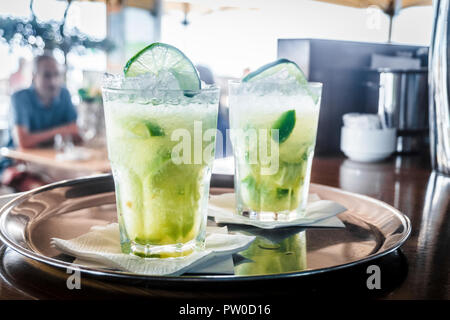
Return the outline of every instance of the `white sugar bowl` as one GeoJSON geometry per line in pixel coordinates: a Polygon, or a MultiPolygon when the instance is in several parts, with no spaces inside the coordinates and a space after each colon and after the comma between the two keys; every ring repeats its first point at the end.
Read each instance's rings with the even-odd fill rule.
{"type": "Polygon", "coordinates": [[[383,160],[390,156],[396,149],[396,128],[385,128],[381,129],[350,127],[343,126],[341,130],[341,149],[345,155],[353,161],[366,162],[374,162],[383,160]]]}

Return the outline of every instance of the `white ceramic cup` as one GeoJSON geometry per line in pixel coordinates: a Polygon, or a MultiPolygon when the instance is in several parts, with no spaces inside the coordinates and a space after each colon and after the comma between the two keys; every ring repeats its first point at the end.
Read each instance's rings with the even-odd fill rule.
{"type": "Polygon", "coordinates": [[[374,162],[382,160],[390,156],[395,151],[396,143],[396,128],[379,129],[375,129],[349,128],[344,126],[341,130],[341,149],[347,157],[348,157],[352,160],[362,162],[374,162]]]}

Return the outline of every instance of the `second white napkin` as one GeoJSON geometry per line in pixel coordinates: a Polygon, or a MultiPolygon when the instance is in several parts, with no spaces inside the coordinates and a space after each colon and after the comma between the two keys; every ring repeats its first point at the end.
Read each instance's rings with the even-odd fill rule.
{"type": "Polygon", "coordinates": [[[344,206],[329,200],[322,200],[315,194],[310,194],[306,211],[305,216],[294,220],[286,221],[262,221],[251,219],[235,213],[236,202],[234,193],[225,193],[220,195],[211,195],[209,201],[209,206],[208,215],[214,218],[216,223],[221,223],[240,224],[253,226],[265,229],[272,229],[284,227],[295,226],[326,227],[346,227],[336,215],[347,210],[344,206]]]}

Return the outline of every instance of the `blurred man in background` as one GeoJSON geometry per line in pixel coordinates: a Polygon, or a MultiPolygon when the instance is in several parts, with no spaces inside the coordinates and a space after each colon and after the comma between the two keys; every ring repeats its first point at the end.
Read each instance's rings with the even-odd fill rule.
{"type": "MultiPolygon", "coordinates": [[[[76,123],[77,115],[75,108],[72,103],[70,93],[63,85],[62,68],[52,56],[45,55],[34,58],[32,84],[29,88],[18,91],[11,96],[11,137],[8,147],[31,148],[47,145],[52,145],[54,140],[55,135],[70,136],[75,140],[80,140],[76,123]]],[[[15,181],[19,175],[22,181],[24,176],[34,179],[38,178],[34,175],[26,174],[12,165],[12,162],[7,159],[3,159],[2,164],[3,169],[8,168],[3,172],[2,183],[7,185],[11,185],[17,189],[22,189],[15,181]]]]}
{"type": "Polygon", "coordinates": [[[76,124],[77,113],[72,103],[70,93],[63,85],[61,67],[53,57],[48,55],[43,55],[35,58],[33,68],[33,83],[31,87],[17,92],[11,97],[12,127],[13,136],[16,147],[25,148],[32,148],[47,143],[53,143],[54,136],[58,134],[65,135],[71,135],[76,139],[78,136],[78,130],[76,124]]]}

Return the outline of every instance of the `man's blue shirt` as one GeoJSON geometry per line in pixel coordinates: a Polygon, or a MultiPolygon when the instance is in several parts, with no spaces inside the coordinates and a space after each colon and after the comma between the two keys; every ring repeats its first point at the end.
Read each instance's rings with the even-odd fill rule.
{"type": "Polygon", "coordinates": [[[46,130],[76,121],[77,115],[76,111],[72,103],[70,94],[66,88],[61,88],[59,95],[55,97],[49,106],[44,106],[39,99],[36,90],[32,85],[32,87],[14,93],[11,98],[11,129],[15,126],[21,126],[27,129],[29,133],[34,133],[46,130]]]}

